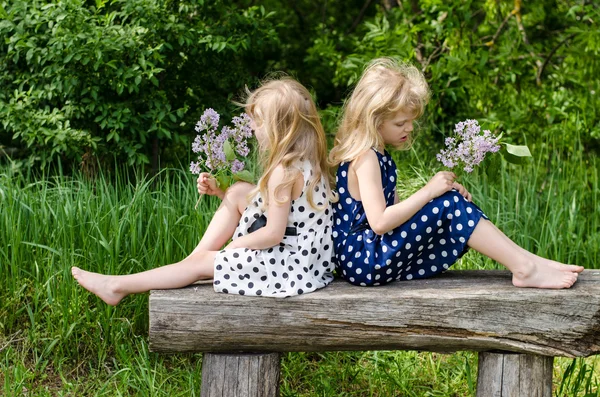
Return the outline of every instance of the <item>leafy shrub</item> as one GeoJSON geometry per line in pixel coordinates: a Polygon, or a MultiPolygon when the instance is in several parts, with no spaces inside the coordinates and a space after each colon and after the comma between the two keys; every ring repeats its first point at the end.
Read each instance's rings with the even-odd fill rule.
{"type": "MultiPolygon", "coordinates": [[[[360,29],[350,35],[331,30],[315,38],[313,46],[308,50],[306,62],[309,69],[320,68],[319,76],[330,76],[333,85],[345,91],[357,80],[365,63],[378,56],[394,56],[420,66],[431,85],[433,96],[428,113],[430,129],[444,133],[450,130],[457,121],[469,118],[481,119],[494,129],[500,129],[517,142],[541,142],[558,135],[558,142],[566,151],[578,137],[589,150],[598,150],[600,146],[600,82],[597,78],[600,73],[599,53],[600,49],[600,10],[597,5],[555,1],[530,2],[522,6],[520,1],[485,2],[481,1],[458,2],[431,1],[402,1],[398,7],[380,7],[374,17],[365,20],[360,29]]],[[[322,81],[318,76],[313,81],[322,81]]]]}
{"type": "Polygon", "coordinates": [[[431,84],[433,97],[424,123],[435,139],[422,141],[439,151],[439,135],[450,131],[456,121],[471,118],[479,119],[486,128],[504,131],[507,138],[533,147],[547,141],[571,153],[574,140],[580,140],[588,152],[595,153],[600,149],[600,63],[600,9],[592,2],[545,0],[522,4],[521,0],[478,1],[400,0],[325,2],[315,7],[314,1],[264,0],[259,7],[249,0],[216,1],[194,0],[77,0],[51,1],[0,0],[3,16],[0,27],[0,145],[16,147],[16,156],[43,165],[60,158],[75,161],[116,156],[121,163],[158,165],[158,154],[171,160],[189,157],[194,123],[206,107],[212,107],[228,118],[234,111],[231,99],[273,70],[282,70],[296,77],[316,94],[328,133],[334,133],[340,106],[367,61],[378,56],[395,56],[420,66],[431,84]]]}
{"type": "Polygon", "coordinates": [[[148,164],[150,152],[156,156],[163,142],[181,143],[189,123],[195,121],[205,106],[226,107],[228,95],[235,94],[265,68],[265,55],[278,40],[270,16],[261,6],[236,7],[221,1],[98,0],[92,7],[82,0],[67,0],[56,2],[14,0],[3,4],[7,16],[0,24],[0,84],[4,88],[0,93],[1,144],[19,146],[21,157],[28,157],[30,163],[38,162],[43,166],[58,158],[78,160],[85,150],[99,157],[110,154],[129,164],[148,164]]]}

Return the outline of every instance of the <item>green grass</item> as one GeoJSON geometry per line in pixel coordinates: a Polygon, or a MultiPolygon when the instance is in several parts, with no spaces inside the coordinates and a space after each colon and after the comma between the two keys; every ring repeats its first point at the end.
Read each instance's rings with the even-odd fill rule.
{"type": "MultiPolygon", "coordinates": [[[[90,270],[114,274],[137,272],[179,260],[195,247],[217,204],[212,198],[203,199],[197,211],[193,209],[197,196],[193,179],[185,170],[165,169],[155,179],[133,182],[122,176],[88,179],[81,175],[35,178],[4,167],[0,175],[0,390],[0,395],[12,396],[29,395],[41,396],[122,395],[180,396],[200,395],[201,354],[161,355],[148,352],[148,311],[146,295],[128,297],[116,308],[109,307],[74,283],[69,268],[74,265],[90,270]]],[[[466,182],[476,201],[499,227],[519,244],[541,255],[591,268],[599,268],[600,233],[599,164],[595,158],[583,156],[582,148],[574,146],[569,157],[563,157],[548,144],[537,150],[535,160],[522,167],[503,166],[498,182],[489,181],[485,175],[472,175],[466,182]]],[[[281,396],[474,396],[477,373],[476,353],[462,352],[451,355],[410,352],[331,352],[327,353],[291,353],[283,355],[281,396]]],[[[555,359],[555,392],[557,396],[598,396],[600,377],[596,358],[575,359],[555,359]]],[[[398,154],[402,193],[409,194],[432,174],[430,163],[420,163],[414,152],[398,154]],[[415,169],[405,164],[419,164],[415,169]]],[[[471,251],[454,268],[498,268],[497,264],[471,251]]]]}

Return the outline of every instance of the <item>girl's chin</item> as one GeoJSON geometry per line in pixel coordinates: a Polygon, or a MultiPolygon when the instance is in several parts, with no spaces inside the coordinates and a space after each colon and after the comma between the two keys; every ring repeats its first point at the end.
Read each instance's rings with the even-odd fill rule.
{"type": "Polygon", "coordinates": [[[407,137],[402,140],[399,140],[393,143],[388,144],[388,146],[390,146],[394,148],[396,150],[405,150],[409,148],[411,143],[409,137],[407,137]]]}

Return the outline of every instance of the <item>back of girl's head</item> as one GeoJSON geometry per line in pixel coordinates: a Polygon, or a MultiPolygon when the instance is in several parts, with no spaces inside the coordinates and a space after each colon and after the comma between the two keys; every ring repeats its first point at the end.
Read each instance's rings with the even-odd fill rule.
{"type": "MultiPolygon", "coordinates": [[[[267,81],[260,87],[249,94],[245,104],[246,111],[254,121],[258,128],[262,128],[268,142],[260,158],[263,174],[257,187],[266,203],[268,198],[267,193],[267,182],[274,169],[280,164],[285,168],[286,174],[283,182],[277,189],[281,189],[294,183],[295,175],[292,168],[297,161],[308,160],[312,165],[313,172],[307,195],[310,204],[316,207],[313,197],[314,188],[321,181],[321,177],[325,176],[331,186],[332,178],[327,161],[327,145],[325,135],[316,106],[307,89],[300,83],[289,77],[283,77],[278,79],[267,81]]],[[[329,188],[328,195],[332,196],[329,188]]]]}
{"type": "Polygon", "coordinates": [[[429,88],[422,73],[414,66],[389,58],[378,58],[368,64],[350,97],[345,101],[342,111],[341,121],[336,136],[334,147],[330,154],[330,160],[333,165],[338,164],[343,161],[351,161],[370,148],[383,146],[383,141],[377,130],[383,122],[399,111],[407,113],[416,119],[422,115],[429,98],[429,88]]]}

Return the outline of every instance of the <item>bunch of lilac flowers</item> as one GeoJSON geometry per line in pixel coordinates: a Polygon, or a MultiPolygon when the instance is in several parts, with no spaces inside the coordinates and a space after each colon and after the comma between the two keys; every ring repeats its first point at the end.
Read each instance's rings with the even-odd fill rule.
{"type": "Polygon", "coordinates": [[[494,153],[500,150],[499,137],[494,136],[489,130],[485,130],[481,134],[481,129],[477,120],[466,120],[455,125],[454,136],[446,138],[445,143],[446,147],[435,157],[447,167],[451,169],[458,165],[468,173],[472,172],[475,166],[479,165],[484,159],[487,153],[494,153]]]}
{"type": "Polygon", "coordinates": [[[205,111],[196,125],[195,130],[199,133],[192,144],[192,149],[194,153],[198,153],[198,161],[190,163],[190,171],[194,174],[200,174],[203,170],[216,174],[221,174],[230,172],[234,174],[238,173],[244,170],[245,164],[237,158],[236,154],[245,158],[249,155],[248,139],[252,137],[252,130],[250,126],[250,118],[245,112],[232,119],[233,127],[227,126],[223,126],[219,133],[218,131],[220,116],[214,109],[210,108],[205,111]]]}

